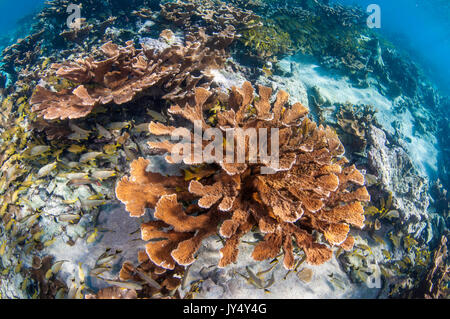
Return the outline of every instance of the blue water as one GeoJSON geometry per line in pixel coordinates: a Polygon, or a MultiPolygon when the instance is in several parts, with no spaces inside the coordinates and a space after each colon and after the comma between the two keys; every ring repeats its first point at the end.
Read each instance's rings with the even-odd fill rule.
{"type": "Polygon", "coordinates": [[[9,44],[15,40],[14,37],[21,37],[27,34],[20,34],[16,35],[15,32],[19,30],[22,26],[23,21],[21,21],[23,18],[39,10],[44,4],[45,0],[20,0],[16,1],[6,0],[0,0],[0,31],[1,29],[0,37],[5,40],[2,42],[9,42],[7,43],[0,43],[0,47],[9,44]]]}
{"type": "Polygon", "coordinates": [[[344,4],[357,4],[364,8],[373,3],[379,5],[381,9],[381,28],[379,31],[395,44],[399,47],[405,49],[415,61],[419,62],[426,73],[436,84],[440,89],[450,95],[450,11],[449,0],[345,0],[337,0],[333,2],[344,4]]]}

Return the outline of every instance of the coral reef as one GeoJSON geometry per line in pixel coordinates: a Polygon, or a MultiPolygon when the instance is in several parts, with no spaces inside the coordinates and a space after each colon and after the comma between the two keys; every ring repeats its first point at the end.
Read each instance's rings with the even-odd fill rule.
{"type": "Polygon", "coordinates": [[[261,11],[267,8],[267,1],[263,0],[229,0],[231,1],[227,1],[237,7],[242,8],[249,10],[261,11]]]}
{"type": "MultiPolygon", "coordinates": [[[[211,296],[223,298],[276,296],[318,297],[387,297],[448,298],[448,261],[445,229],[449,227],[448,173],[448,102],[427,82],[417,66],[387,42],[365,27],[365,14],[359,10],[330,4],[326,1],[293,0],[165,1],[153,0],[51,0],[36,18],[24,24],[24,37],[3,50],[0,83],[0,296],[7,298],[185,298],[211,296]],[[252,135],[245,137],[243,164],[230,160],[216,160],[209,143],[201,148],[207,163],[188,156],[180,166],[170,154],[176,148],[167,138],[176,128],[187,132],[195,121],[201,121],[201,135],[216,127],[224,134],[235,129],[279,129],[281,143],[279,166],[265,158],[254,161],[251,155],[252,135]],[[320,82],[325,78],[305,80],[312,63],[296,64],[300,55],[275,62],[295,50],[315,57],[322,66],[340,71],[359,87],[373,86],[355,93],[350,105],[334,99],[347,87],[320,82]],[[408,153],[419,135],[440,143],[439,179],[431,191],[434,201],[429,204],[427,181],[414,166],[417,158],[408,153]],[[81,29],[66,26],[68,3],[82,4],[81,29]],[[376,89],[389,98],[387,110],[380,109],[378,97],[370,94],[376,89]],[[241,87],[245,77],[260,85],[258,96],[248,82],[241,87]],[[381,279],[382,285],[376,289],[367,288],[370,279],[381,279]],[[376,122],[380,115],[389,117],[388,128],[376,122]],[[375,102],[378,112],[364,104],[375,102]],[[262,168],[272,170],[270,175],[262,174],[262,168]],[[125,207],[130,215],[138,218],[126,218],[125,207]],[[317,125],[308,116],[318,118],[317,125]]],[[[214,141],[214,152],[239,143],[234,137],[214,141]]],[[[184,150],[196,148],[190,141],[184,150]]],[[[427,164],[433,166],[431,155],[427,164]]]]}
{"type": "MultiPolygon", "coordinates": [[[[51,68],[57,70],[56,75],[69,81],[70,87],[55,92],[42,86],[38,85],[31,99],[32,109],[40,116],[47,120],[60,119],[71,119],[84,117],[93,111],[94,107],[110,103],[121,104],[129,102],[139,94],[147,94],[159,96],[174,102],[187,101],[191,98],[190,91],[197,86],[209,87],[211,83],[211,78],[208,72],[212,69],[218,68],[224,63],[225,55],[224,51],[209,49],[208,44],[209,38],[201,29],[197,36],[188,37],[185,45],[168,45],[159,51],[154,47],[149,47],[144,45],[143,49],[136,49],[131,41],[124,48],[109,42],[99,48],[107,58],[103,60],[95,60],[91,57],[62,64],[54,64],[51,68]]],[[[170,31],[163,32],[161,37],[173,36],[170,31]]]]}
{"type": "Polygon", "coordinates": [[[200,27],[205,28],[208,33],[220,32],[230,28],[238,31],[248,29],[258,25],[258,17],[250,10],[242,9],[224,1],[202,0],[194,0],[182,1],[178,0],[165,3],[161,5],[161,16],[167,20],[178,26],[182,26],[186,31],[192,31],[200,27]]]}
{"type": "Polygon", "coordinates": [[[41,45],[43,42],[42,38],[43,30],[42,30],[30,35],[23,39],[19,39],[16,43],[4,49],[1,54],[2,60],[1,58],[2,65],[0,68],[0,70],[4,71],[16,77],[18,72],[18,68],[25,68],[28,66],[33,65],[36,61],[38,56],[40,55],[41,45]]]}
{"type": "Polygon", "coordinates": [[[117,18],[118,17],[110,17],[102,22],[96,25],[89,24],[84,20],[80,21],[80,28],[72,28],[68,30],[65,30],[60,33],[60,36],[64,38],[65,40],[79,43],[89,36],[91,36],[94,31],[98,34],[102,35],[109,26],[113,25],[117,18]]]}
{"type": "Polygon", "coordinates": [[[181,285],[184,272],[183,267],[177,266],[173,270],[169,270],[157,266],[149,260],[149,258],[145,251],[139,251],[138,256],[138,262],[141,264],[136,268],[131,262],[125,262],[122,266],[119,278],[123,281],[134,280],[132,281],[140,283],[143,285],[143,289],[138,293],[138,297],[151,296],[154,298],[179,298],[177,288],[181,285]]]}
{"type": "Polygon", "coordinates": [[[181,285],[184,268],[179,266],[172,270],[168,270],[157,266],[150,261],[145,251],[138,251],[138,260],[139,264],[136,268],[132,262],[127,261],[123,263],[119,275],[119,281],[110,281],[114,286],[102,289],[95,294],[86,295],[86,299],[133,299],[150,298],[171,299],[180,298],[177,288],[181,285]]]}
{"type": "Polygon", "coordinates": [[[444,224],[448,225],[450,225],[450,195],[447,190],[443,186],[439,178],[431,187],[430,194],[433,200],[433,205],[436,211],[440,215],[439,217],[444,219],[444,224]]]}
{"type": "Polygon", "coordinates": [[[431,266],[428,270],[422,281],[417,288],[412,291],[412,296],[416,298],[436,299],[443,298],[448,298],[449,294],[448,288],[448,284],[450,281],[450,276],[449,278],[450,271],[448,263],[448,250],[447,245],[448,237],[443,234],[439,245],[434,252],[431,266]]]}
{"type": "Polygon", "coordinates": [[[419,82],[418,78],[423,77],[415,64],[401,57],[401,53],[396,50],[392,45],[368,28],[366,21],[367,15],[361,8],[344,6],[318,1],[269,1],[264,9],[254,11],[273,21],[284,31],[288,33],[292,42],[292,49],[301,53],[314,56],[322,65],[330,69],[341,71],[350,77],[355,84],[362,87],[375,85],[387,96],[396,97],[402,94],[410,96],[421,96],[419,91],[423,90],[424,82],[419,82]],[[370,78],[376,80],[371,82],[370,78]]]}
{"type": "Polygon", "coordinates": [[[255,57],[265,62],[272,60],[278,56],[288,53],[292,46],[289,34],[285,32],[277,25],[267,20],[264,20],[263,25],[242,31],[239,41],[248,49],[244,52],[250,57],[255,57]]]}
{"type": "Polygon", "coordinates": [[[47,57],[57,60],[68,58],[71,54],[76,53],[82,48],[88,51],[97,46],[100,41],[104,42],[112,40],[123,45],[137,33],[130,27],[133,23],[137,23],[139,18],[131,14],[133,10],[140,7],[153,8],[158,6],[160,0],[129,0],[126,5],[122,0],[99,1],[87,0],[70,1],[66,0],[49,0],[38,14],[29,22],[31,31],[29,36],[16,42],[2,52],[1,60],[4,64],[3,68],[15,82],[22,69],[32,69],[39,60],[43,60],[47,57]],[[80,5],[82,13],[81,23],[82,27],[78,29],[68,27],[67,20],[68,16],[67,9],[70,4],[80,5]]]}
{"type": "Polygon", "coordinates": [[[414,253],[409,256],[405,256],[402,260],[396,261],[392,261],[383,267],[387,283],[386,286],[390,287],[390,296],[395,298],[436,299],[448,299],[448,292],[449,276],[447,247],[448,235],[447,231],[440,238],[437,246],[433,249],[424,245],[420,245],[413,239],[409,236],[405,236],[403,240],[403,244],[408,251],[414,253]],[[409,269],[406,274],[405,269],[409,269]]]}
{"type": "Polygon", "coordinates": [[[343,133],[341,136],[342,143],[350,148],[352,152],[364,152],[367,145],[367,137],[369,125],[376,123],[375,115],[376,111],[373,106],[369,106],[365,105],[361,106],[357,106],[348,104],[341,106],[337,115],[337,123],[340,129],[343,133]]]}
{"type": "Polygon", "coordinates": [[[426,222],[428,218],[427,211],[429,204],[429,197],[427,193],[427,184],[426,179],[418,175],[411,161],[402,147],[391,145],[387,146],[386,135],[384,131],[372,125],[371,124],[368,137],[370,146],[368,150],[368,154],[369,164],[372,170],[378,174],[378,177],[385,190],[393,193],[393,203],[395,207],[401,207],[400,211],[405,221],[410,221],[404,223],[403,227],[408,228],[407,233],[414,233],[421,232],[426,226],[426,222]]]}
{"type": "Polygon", "coordinates": [[[271,2],[268,16],[276,22],[282,30],[289,33],[295,49],[303,53],[310,54],[316,57],[325,65],[339,69],[344,69],[349,73],[354,73],[357,78],[365,78],[367,70],[367,55],[363,54],[368,51],[365,49],[366,43],[358,39],[354,34],[359,34],[364,33],[365,14],[360,11],[337,5],[331,7],[327,5],[317,2],[307,4],[300,1],[298,3],[286,5],[286,3],[271,2]]]}
{"type": "MultiPolygon", "coordinates": [[[[344,150],[335,132],[330,128],[318,127],[306,117],[309,110],[299,103],[287,107],[288,93],[279,90],[274,104],[270,103],[272,89],[259,86],[259,97],[254,97],[254,89],[247,81],[242,88],[233,87],[231,94],[214,102],[225,107],[215,115],[216,127],[222,130],[241,128],[280,128],[280,165],[276,167],[263,158],[255,162],[249,159],[249,141],[245,142],[246,157],[244,163],[238,165],[237,158],[228,159],[198,168],[202,164],[188,155],[183,158],[184,162],[197,168],[200,176],[188,184],[179,177],[168,177],[145,171],[150,161],[142,159],[133,162],[130,178],[124,177],[118,184],[116,190],[117,197],[124,203],[132,216],[143,216],[146,208],[155,208],[154,220],[142,225],[142,238],[148,241],[163,237],[161,241],[152,241],[146,245],[147,254],[154,263],[162,268],[173,269],[177,264],[186,266],[194,262],[194,256],[203,239],[215,234],[218,229],[225,242],[219,266],[223,267],[237,260],[239,239],[256,225],[264,235],[264,239],[256,245],[252,255],[255,260],[274,258],[283,248],[285,268],[294,268],[294,237],[297,246],[304,251],[308,264],[319,265],[331,259],[332,250],[316,240],[314,233],[321,233],[330,246],[339,246],[350,250],[353,246],[353,238],[349,235],[350,225],[362,227],[364,223],[364,212],[361,202],[371,200],[364,186],[364,176],[352,165],[347,165],[347,159],[341,157],[344,150]],[[261,174],[261,168],[266,165],[275,171],[269,175],[261,174]],[[163,231],[170,225],[174,230],[163,231]],[[198,198],[198,203],[193,202],[193,198],[198,198]]],[[[169,111],[193,123],[198,120],[204,132],[210,127],[203,118],[211,93],[199,87],[195,92],[195,104],[182,107],[178,105],[172,106],[169,111]]],[[[156,123],[150,123],[150,133],[157,135],[169,135],[175,128],[156,123]]],[[[170,152],[175,145],[167,141],[150,143],[150,147],[170,152]]],[[[167,162],[173,162],[173,158],[166,156],[167,162]]],[[[221,147],[228,148],[228,141],[221,147]]]]}

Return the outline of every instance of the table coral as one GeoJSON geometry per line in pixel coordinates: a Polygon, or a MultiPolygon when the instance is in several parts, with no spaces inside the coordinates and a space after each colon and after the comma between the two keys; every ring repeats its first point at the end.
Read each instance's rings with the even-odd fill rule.
{"type": "MultiPolygon", "coordinates": [[[[289,95],[283,91],[278,92],[275,101],[271,103],[272,89],[260,85],[258,97],[254,98],[254,89],[248,81],[241,88],[234,87],[229,95],[211,99],[211,93],[202,88],[195,89],[195,103],[171,107],[168,111],[191,122],[201,123],[203,133],[211,127],[204,119],[205,113],[211,112],[211,106],[218,104],[225,106],[223,110],[217,111],[215,128],[222,130],[260,128],[279,128],[280,134],[279,165],[275,165],[263,158],[253,162],[249,156],[249,141],[245,143],[245,163],[236,163],[236,157],[219,160],[205,167],[216,169],[216,173],[198,177],[187,184],[178,177],[165,177],[148,172],[146,168],[150,161],[140,158],[132,164],[131,178],[125,177],[117,184],[116,195],[124,203],[132,216],[143,216],[146,208],[154,208],[154,220],[142,225],[142,238],[149,242],[146,247],[148,257],[158,266],[172,270],[178,264],[186,266],[194,262],[196,253],[203,239],[219,232],[226,242],[221,251],[220,268],[237,261],[239,238],[256,227],[265,235],[264,240],[257,244],[252,255],[256,261],[276,257],[282,248],[284,255],[284,266],[288,269],[294,268],[294,251],[295,245],[304,251],[308,264],[319,265],[331,259],[332,251],[318,235],[322,234],[327,244],[352,250],[354,239],[349,235],[350,225],[362,228],[364,224],[364,211],[362,203],[371,199],[364,185],[364,176],[343,157],[344,149],[335,132],[329,127],[318,126],[307,118],[308,109],[299,103],[288,106],[289,95]],[[262,173],[263,167],[272,171],[268,176],[262,173]]],[[[150,123],[150,132],[155,135],[168,135],[176,129],[159,123],[150,123]]],[[[168,141],[150,143],[150,147],[170,152],[175,145],[168,141]]],[[[184,153],[184,162],[196,167],[202,164],[184,153]]],[[[228,140],[221,147],[226,148],[232,143],[228,140]]],[[[167,156],[168,163],[173,163],[173,157],[167,156]]]]}

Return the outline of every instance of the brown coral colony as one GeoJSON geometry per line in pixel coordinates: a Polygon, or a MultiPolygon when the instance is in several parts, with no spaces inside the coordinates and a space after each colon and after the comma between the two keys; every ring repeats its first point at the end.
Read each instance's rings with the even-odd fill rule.
{"type": "MultiPolygon", "coordinates": [[[[195,176],[167,176],[146,170],[151,161],[140,158],[131,163],[130,177],[124,177],[117,183],[116,194],[132,217],[141,217],[150,209],[154,210],[151,220],[141,226],[142,239],[148,241],[145,254],[161,274],[193,263],[198,249],[206,238],[218,234],[224,239],[219,266],[224,267],[237,261],[240,239],[251,231],[258,231],[265,236],[255,247],[252,256],[255,260],[275,258],[283,251],[285,268],[294,269],[296,252],[303,251],[307,262],[312,265],[320,265],[332,258],[331,246],[339,246],[346,250],[353,249],[354,238],[349,234],[351,226],[362,228],[364,224],[364,210],[361,202],[369,201],[370,197],[364,185],[364,176],[343,157],[344,149],[335,131],[328,127],[318,126],[307,117],[309,110],[300,103],[289,105],[289,95],[281,89],[272,100],[272,88],[258,86],[258,96],[249,82],[245,82],[241,88],[233,87],[228,94],[214,90],[210,71],[224,66],[227,56],[225,49],[234,39],[236,26],[230,23],[232,12],[223,7],[228,15],[218,30],[199,29],[187,35],[183,45],[169,29],[162,32],[157,46],[143,44],[139,50],[131,40],[122,47],[109,42],[100,47],[98,52],[104,59],[93,58],[96,53],[60,64],[53,64],[50,72],[65,81],[59,90],[45,79],[36,88],[31,99],[32,110],[45,120],[77,119],[89,115],[97,106],[109,104],[120,105],[145,95],[156,96],[172,103],[169,113],[200,129],[201,136],[206,136],[212,127],[222,134],[211,138],[216,148],[202,141],[200,148],[203,158],[199,161],[195,155],[185,154],[186,148],[195,152],[199,146],[192,142],[185,143],[180,154],[183,162],[196,172],[195,176]],[[256,156],[252,151],[254,144],[260,147],[265,144],[266,156],[256,156]],[[258,132],[256,136],[235,134],[229,137],[228,132],[258,132]],[[235,144],[238,152],[229,158],[228,152],[235,144]],[[228,156],[224,158],[217,156],[217,147],[228,156]],[[261,136],[261,130],[266,133],[265,140],[261,136]]],[[[175,164],[174,151],[179,145],[167,140],[148,142],[150,148],[167,154],[165,158],[169,164],[175,164]]],[[[179,127],[153,122],[149,126],[150,134],[161,138],[168,137],[179,127]]],[[[190,132],[187,127],[181,127],[187,135],[196,138],[200,132],[190,132]]],[[[238,12],[246,17],[244,24],[254,20],[245,12],[238,12]]],[[[167,6],[166,19],[176,20],[167,6]]],[[[206,14],[206,27],[213,25],[206,14]]],[[[117,294],[115,290],[104,294],[117,294]]]]}
{"type": "MultiPolygon", "coordinates": [[[[177,44],[167,45],[160,50],[144,45],[142,49],[136,49],[132,41],[128,42],[124,48],[109,42],[100,47],[100,50],[107,59],[101,60],[95,60],[91,57],[75,59],[75,61],[52,65],[52,69],[56,70],[56,75],[69,81],[74,86],[57,91],[38,85],[31,99],[32,110],[42,117],[47,120],[63,119],[74,119],[87,116],[96,106],[110,103],[121,104],[129,102],[139,94],[154,94],[170,101],[179,102],[189,100],[193,87],[202,86],[209,88],[211,81],[208,71],[219,67],[224,63],[226,55],[224,50],[210,49],[208,41],[220,41],[230,36],[226,34],[219,34],[212,38],[208,37],[201,28],[198,33],[187,35],[185,45],[177,44]]],[[[172,31],[166,30],[161,33],[162,42],[171,42],[173,35],[172,31]]]]}
{"type": "MultiPolygon", "coordinates": [[[[195,179],[174,176],[170,177],[146,171],[150,161],[140,158],[131,164],[131,177],[125,177],[117,184],[116,195],[125,205],[131,216],[138,217],[144,215],[147,208],[154,209],[153,220],[141,226],[143,240],[149,241],[146,247],[147,255],[154,264],[165,269],[174,269],[178,265],[185,266],[194,262],[196,253],[204,239],[218,233],[224,240],[219,266],[224,267],[237,261],[239,243],[242,236],[258,228],[265,238],[256,244],[252,257],[256,260],[275,258],[282,251],[284,255],[284,266],[288,269],[294,268],[295,262],[294,252],[299,248],[305,253],[307,262],[312,265],[320,265],[332,258],[331,246],[339,246],[346,250],[352,250],[354,239],[349,233],[351,226],[364,227],[364,213],[362,202],[370,201],[370,197],[364,185],[364,176],[343,157],[344,149],[335,132],[329,127],[318,126],[307,117],[308,109],[299,103],[288,105],[289,94],[280,90],[271,103],[272,89],[259,86],[259,96],[255,97],[252,85],[247,82],[240,88],[233,87],[229,95],[212,95],[207,89],[195,88],[194,102],[172,106],[168,111],[193,123],[200,121],[204,133],[210,126],[204,117],[216,105],[222,106],[214,118],[213,127],[225,131],[238,128],[246,129],[279,128],[279,165],[275,167],[265,160],[251,161],[248,155],[250,144],[247,138],[245,145],[245,163],[236,164],[234,159],[228,159],[208,164],[195,162],[188,156],[183,160],[198,172],[195,179]],[[263,175],[261,167],[273,168],[273,174],[263,175]]],[[[150,132],[154,135],[169,135],[177,128],[157,123],[150,123],[150,132]]],[[[170,152],[174,146],[170,141],[150,143],[150,147],[170,152]]],[[[223,148],[227,148],[231,141],[224,141],[223,148]]],[[[172,163],[172,156],[166,156],[167,162],[172,163]]]]}

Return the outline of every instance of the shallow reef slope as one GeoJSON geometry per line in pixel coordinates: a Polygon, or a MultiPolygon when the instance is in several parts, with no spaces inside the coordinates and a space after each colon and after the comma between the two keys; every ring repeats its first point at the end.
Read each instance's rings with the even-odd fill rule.
{"type": "MultiPolygon", "coordinates": [[[[328,1],[148,0],[72,1],[83,6],[78,30],[67,25],[66,0],[51,0],[30,24],[29,35],[6,47],[1,54],[0,103],[0,294],[1,298],[448,298],[449,163],[447,135],[449,98],[441,95],[407,56],[365,25],[366,15],[360,8],[327,5],[328,1]],[[193,137],[213,130],[222,134],[215,138],[214,153],[206,142],[199,147],[207,156],[200,161],[186,153],[181,163],[175,163],[170,135],[179,128],[193,137]],[[274,128],[279,129],[278,165],[269,157],[251,158],[250,151],[263,128],[275,138],[274,128]],[[238,143],[237,137],[225,135],[236,128],[255,129],[255,138],[243,139],[244,161],[238,164],[235,157],[221,160],[213,155],[238,143]]],[[[184,151],[196,148],[192,140],[184,144],[184,151]]]]}

